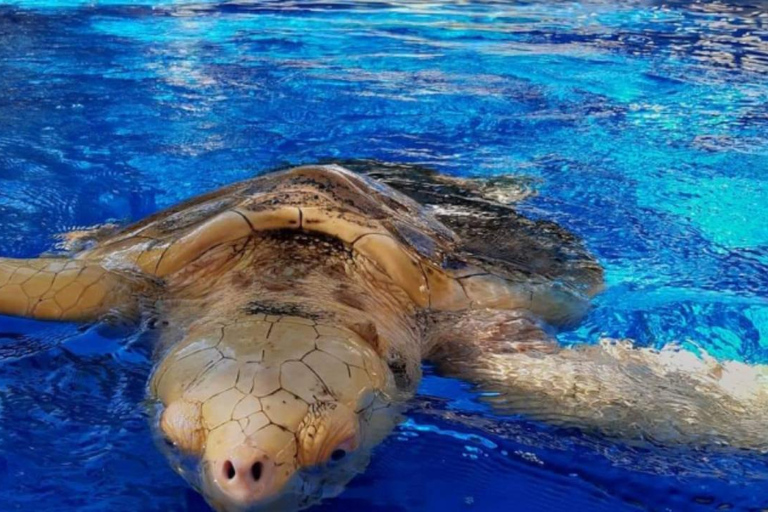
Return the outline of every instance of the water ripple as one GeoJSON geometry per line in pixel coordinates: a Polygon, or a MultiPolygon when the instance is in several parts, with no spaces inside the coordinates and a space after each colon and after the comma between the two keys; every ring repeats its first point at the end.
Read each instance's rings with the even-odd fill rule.
{"type": "MultiPolygon", "coordinates": [[[[508,176],[511,192],[527,191],[517,208],[530,217],[552,219],[580,235],[606,268],[607,289],[581,327],[561,335],[563,343],[594,343],[600,336],[633,337],[639,345],[659,347],[673,341],[725,358],[768,364],[768,242],[766,169],[768,165],[768,19],[764,3],[745,1],[445,1],[441,2],[296,0],[181,2],[149,0],[18,0],[0,4],[0,244],[3,256],[29,256],[52,250],[59,232],[105,223],[133,221],[189,197],[275,167],[329,159],[362,158],[423,164],[452,175],[508,176]]],[[[465,385],[431,376],[408,424],[379,451],[373,468],[325,510],[498,510],[498,503],[515,503],[519,510],[637,510],[746,510],[764,508],[765,460],[750,454],[719,456],[617,446],[493,415],[465,385]]],[[[0,499],[4,509],[75,510],[205,510],[205,505],[174,476],[152,446],[141,403],[150,363],[146,346],[74,328],[0,319],[0,499]]]]}

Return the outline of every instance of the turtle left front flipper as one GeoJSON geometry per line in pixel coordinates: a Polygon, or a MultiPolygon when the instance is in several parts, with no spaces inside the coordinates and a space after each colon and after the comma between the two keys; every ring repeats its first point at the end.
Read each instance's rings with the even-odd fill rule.
{"type": "Polygon", "coordinates": [[[0,314],[47,320],[72,321],[94,321],[116,310],[126,311],[136,304],[142,290],[149,285],[145,278],[132,276],[126,273],[109,270],[97,262],[62,258],[46,258],[22,259],[0,258],[0,314]]]}
{"type": "Polygon", "coordinates": [[[643,440],[666,444],[688,444],[768,450],[768,394],[768,367],[729,361],[719,362],[710,357],[701,357],[673,346],[659,350],[635,347],[630,341],[604,340],[597,344],[567,348],[559,346],[535,317],[523,310],[470,310],[456,314],[437,314],[432,327],[431,358],[440,373],[476,383],[494,408],[505,414],[519,414],[526,418],[564,427],[573,427],[627,440],[643,440]]]}

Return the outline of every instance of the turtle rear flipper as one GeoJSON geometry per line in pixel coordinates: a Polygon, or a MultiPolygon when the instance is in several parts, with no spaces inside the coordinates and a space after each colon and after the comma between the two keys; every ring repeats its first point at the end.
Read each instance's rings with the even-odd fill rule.
{"type": "Polygon", "coordinates": [[[445,298],[437,309],[461,310],[465,302],[472,308],[512,309],[524,306],[552,325],[565,326],[575,323],[588,311],[590,298],[602,290],[604,271],[580,238],[551,221],[531,219],[517,212],[513,205],[532,195],[528,181],[521,177],[499,177],[488,179],[469,179],[448,177],[417,165],[384,163],[373,161],[344,161],[344,165],[357,172],[386,184],[424,206],[431,215],[458,236],[452,250],[443,261],[443,270],[461,283],[462,293],[454,294],[458,299],[445,298]]]}
{"type": "Polygon", "coordinates": [[[350,169],[388,185],[430,209],[436,218],[457,234],[461,241],[457,248],[457,255],[482,260],[491,272],[517,274],[525,272],[566,283],[589,295],[597,293],[602,286],[603,272],[599,264],[579,237],[554,222],[529,218],[517,212],[514,205],[532,196],[530,179],[517,176],[505,176],[489,178],[458,178],[446,176],[418,165],[394,164],[363,160],[342,162],[350,169]]]}
{"type": "Polygon", "coordinates": [[[145,278],[110,270],[95,262],[57,258],[18,259],[0,258],[0,314],[45,320],[82,321],[96,320],[116,310],[124,311],[137,304],[140,293],[148,284],[145,278]]]}
{"type": "Polygon", "coordinates": [[[481,204],[485,202],[508,205],[515,204],[535,195],[531,179],[519,176],[502,176],[462,178],[443,174],[417,164],[395,163],[359,159],[357,160],[335,160],[331,162],[384,183],[412,198],[419,203],[425,205],[447,202],[455,204],[481,204]]]}

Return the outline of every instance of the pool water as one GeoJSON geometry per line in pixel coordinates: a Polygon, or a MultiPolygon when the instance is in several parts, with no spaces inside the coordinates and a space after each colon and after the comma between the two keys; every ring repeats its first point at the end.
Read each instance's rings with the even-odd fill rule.
{"type": "MultiPolygon", "coordinates": [[[[768,3],[651,1],[517,2],[483,1],[297,1],[165,2],[22,0],[0,4],[0,250],[3,256],[28,257],[53,249],[56,233],[109,221],[130,222],[189,197],[278,166],[338,158],[365,158],[422,164],[454,176],[518,175],[531,194],[520,208],[527,215],[555,220],[583,238],[605,267],[608,287],[579,328],[559,335],[563,343],[594,343],[600,336],[631,337],[640,345],[660,347],[673,342],[726,359],[768,364],[768,3]]],[[[768,508],[768,455],[630,446],[494,414],[468,384],[436,376],[430,368],[403,426],[377,451],[368,472],[354,480],[343,495],[316,508],[321,511],[505,511],[760,510],[768,508]]],[[[205,502],[176,475],[152,445],[143,402],[152,349],[140,334],[5,318],[0,318],[0,510],[206,511],[205,502]]]]}

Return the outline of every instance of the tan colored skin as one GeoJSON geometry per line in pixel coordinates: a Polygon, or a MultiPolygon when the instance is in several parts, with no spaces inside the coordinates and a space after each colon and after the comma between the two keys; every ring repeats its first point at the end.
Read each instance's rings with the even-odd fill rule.
{"type": "Polygon", "coordinates": [[[0,312],[10,315],[31,317],[46,320],[66,320],[81,321],[101,317],[114,308],[133,302],[137,290],[149,290],[151,281],[142,278],[132,277],[129,272],[111,272],[101,265],[85,261],[65,260],[54,258],[43,258],[27,260],[0,258],[0,312]]]}
{"type": "Polygon", "coordinates": [[[376,352],[355,333],[301,318],[258,313],[252,315],[201,327],[193,336],[174,346],[157,369],[151,384],[152,392],[165,406],[159,420],[162,433],[179,451],[202,461],[202,472],[192,475],[193,482],[202,475],[201,488],[211,504],[222,511],[248,508],[255,501],[274,510],[297,509],[308,505],[320,497],[335,494],[367,461],[369,450],[387,435],[397,420],[396,410],[391,407],[398,394],[391,373],[376,352]],[[324,473],[298,473],[301,468],[326,467],[324,473]],[[255,480],[251,470],[254,464],[258,465],[259,478],[255,480]]]}
{"type": "MultiPolygon", "coordinates": [[[[94,248],[75,254],[74,259],[0,260],[0,313],[47,319],[88,321],[142,307],[159,320],[158,364],[150,382],[150,394],[158,404],[155,427],[174,468],[200,490],[216,510],[295,510],[340,492],[346,482],[363,469],[372,450],[398,421],[397,408],[417,389],[422,359],[432,358],[445,373],[469,379],[498,394],[494,404],[503,410],[619,436],[650,438],[667,442],[723,443],[764,450],[768,402],[759,367],[692,359],[687,353],[641,350],[610,342],[584,349],[560,349],[543,326],[572,323],[586,311],[589,296],[600,289],[601,271],[589,258],[561,264],[548,234],[554,227],[542,228],[542,243],[536,247],[535,224],[518,224],[535,230],[521,246],[511,233],[486,250],[461,215],[441,214],[453,230],[404,194],[335,166],[310,166],[268,175],[201,197],[101,239],[94,248]],[[511,262],[535,254],[535,258],[518,270],[511,262]]],[[[427,192],[437,198],[455,182],[433,179],[427,192]]]]}
{"type": "Polygon", "coordinates": [[[392,373],[379,351],[382,332],[403,339],[417,340],[416,322],[398,314],[408,303],[402,291],[391,295],[378,290],[361,267],[361,259],[336,241],[296,235],[266,233],[249,238],[236,254],[228,247],[217,248],[166,282],[167,288],[185,299],[166,304],[172,310],[165,318],[179,330],[182,340],[162,339],[162,358],[151,380],[150,391],[165,406],[158,420],[162,435],[184,454],[202,462],[188,477],[218,510],[244,510],[256,504],[271,510],[291,510],[305,507],[324,497],[336,495],[366,464],[372,448],[386,436],[399,419],[397,407],[412,390],[397,387],[392,373]],[[200,274],[216,268],[216,287],[200,274]],[[261,474],[257,481],[249,476],[252,464],[260,464],[261,474]],[[259,268],[259,279],[247,279],[252,268],[259,268]],[[332,460],[337,449],[346,452],[343,460],[332,460]],[[289,258],[274,259],[276,253],[287,254],[289,258]],[[230,479],[228,462],[236,469],[230,479]],[[345,296],[339,296],[339,284],[343,284],[345,296]],[[319,467],[324,471],[301,471],[319,467]]]}

